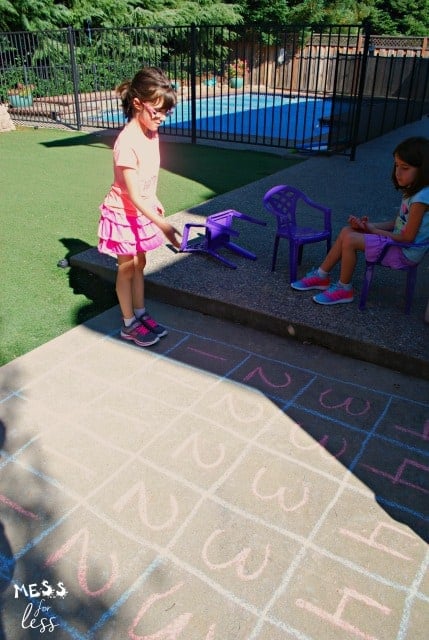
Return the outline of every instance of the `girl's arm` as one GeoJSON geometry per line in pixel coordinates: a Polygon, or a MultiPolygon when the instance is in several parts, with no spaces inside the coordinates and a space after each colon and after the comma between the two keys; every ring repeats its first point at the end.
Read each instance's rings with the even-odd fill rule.
{"type": "Polygon", "coordinates": [[[140,195],[139,184],[136,170],[131,168],[123,168],[122,171],[123,177],[127,190],[129,198],[141,214],[142,214],[159,227],[166,237],[176,248],[180,248],[180,242],[176,236],[180,236],[179,231],[169,223],[166,220],[163,216],[164,212],[162,207],[159,213],[155,213],[146,207],[146,201],[140,195]]]}
{"type": "Polygon", "coordinates": [[[414,242],[422,221],[423,216],[429,208],[426,204],[416,202],[411,205],[409,212],[407,223],[399,233],[394,233],[390,230],[367,223],[368,231],[370,233],[374,233],[388,237],[397,242],[414,242]]]}
{"type": "Polygon", "coordinates": [[[395,224],[395,220],[391,220],[389,221],[376,222],[372,223],[372,224],[376,230],[376,234],[380,230],[389,231],[393,231],[395,224]]]}

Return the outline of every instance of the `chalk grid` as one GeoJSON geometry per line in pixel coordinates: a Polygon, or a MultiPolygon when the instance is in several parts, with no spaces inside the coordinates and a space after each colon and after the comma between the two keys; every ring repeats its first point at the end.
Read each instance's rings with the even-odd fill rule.
{"type": "Polygon", "coordinates": [[[429,506],[429,405],[336,378],[335,370],[323,374],[203,336],[170,328],[169,336],[152,350],[142,350],[94,332],[75,334],[76,347],[58,359],[58,347],[31,354],[32,379],[21,387],[19,367],[15,378],[7,367],[1,407],[6,443],[1,462],[0,486],[4,540],[1,546],[4,636],[8,640],[42,637],[39,628],[22,628],[24,608],[36,612],[41,598],[14,597],[14,585],[63,583],[68,592],[64,598],[45,598],[46,615],[55,617],[55,630],[44,635],[61,640],[271,640],[426,639],[429,626],[428,516],[429,506]]]}

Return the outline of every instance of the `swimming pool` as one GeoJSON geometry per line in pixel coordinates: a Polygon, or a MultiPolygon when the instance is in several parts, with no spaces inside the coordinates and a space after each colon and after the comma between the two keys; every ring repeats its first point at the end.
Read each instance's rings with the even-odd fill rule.
{"type": "MultiPolygon", "coordinates": [[[[295,140],[297,145],[305,146],[306,141],[317,142],[326,131],[322,123],[330,119],[333,100],[325,98],[304,98],[267,94],[244,93],[234,94],[200,99],[196,101],[196,131],[211,134],[228,134],[235,137],[282,140],[295,140]]],[[[191,116],[191,101],[183,101],[178,104],[173,114],[161,125],[166,133],[173,133],[179,130],[190,130],[192,125],[191,116]]],[[[100,126],[122,126],[125,121],[121,111],[104,111],[95,117],[100,126]]]]}

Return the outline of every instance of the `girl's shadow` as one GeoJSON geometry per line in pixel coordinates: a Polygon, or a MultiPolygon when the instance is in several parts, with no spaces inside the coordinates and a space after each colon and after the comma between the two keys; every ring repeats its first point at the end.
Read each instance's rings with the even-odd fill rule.
{"type": "MultiPolygon", "coordinates": [[[[107,281],[101,278],[95,274],[75,266],[70,266],[68,275],[70,288],[71,287],[75,295],[83,295],[87,298],[89,302],[78,309],[75,313],[75,318],[77,325],[109,309],[118,304],[115,288],[114,284],[107,281]]],[[[70,257],[93,247],[86,242],[73,238],[61,238],[61,242],[67,250],[67,254],[63,257],[70,263],[70,257]]]]}
{"type": "MultiPolygon", "coordinates": [[[[15,561],[11,546],[5,532],[4,524],[0,521],[0,640],[6,640],[2,619],[2,612],[4,604],[1,594],[6,590],[12,580],[15,567],[15,561]]],[[[0,449],[2,449],[4,444],[6,430],[5,425],[1,419],[0,422],[0,449]]]]}

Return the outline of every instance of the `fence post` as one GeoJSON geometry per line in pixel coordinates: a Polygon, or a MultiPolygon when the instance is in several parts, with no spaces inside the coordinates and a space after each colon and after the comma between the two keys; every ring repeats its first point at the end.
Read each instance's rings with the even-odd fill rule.
{"type": "Polygon", "coordinates": [[[359,130],[360,120],[366,76],[367,63],[369,52],[371,29],[370,21],[366,21],[363,23],[364,33],[364,42],[363,51],[361,59],[360,74],[358,89],[357,103],[353,127],[352,131],[350,160],[355,160],[358,134],[359,130]]]}
{"type": "Polygon", "coordinates": [[[76,119],[77,129],[81,130],[82,127],[81,122],[81,117],[79,99],[79,74],[76,62],[75,51],[75,44],[74,31],[71,26],[67,27],[68,37],[68,41],[70,53],[71,75],[72,75],[73,87],[74,100],[76,113],[76,119]]]}
{"type": "Polygon", "coordinates": [[[194,22],[191,25],[191,40],[190,65],[191,87],[191,143],[196,145],[196,62],[197,40],[196,26],[194,22]]]}

